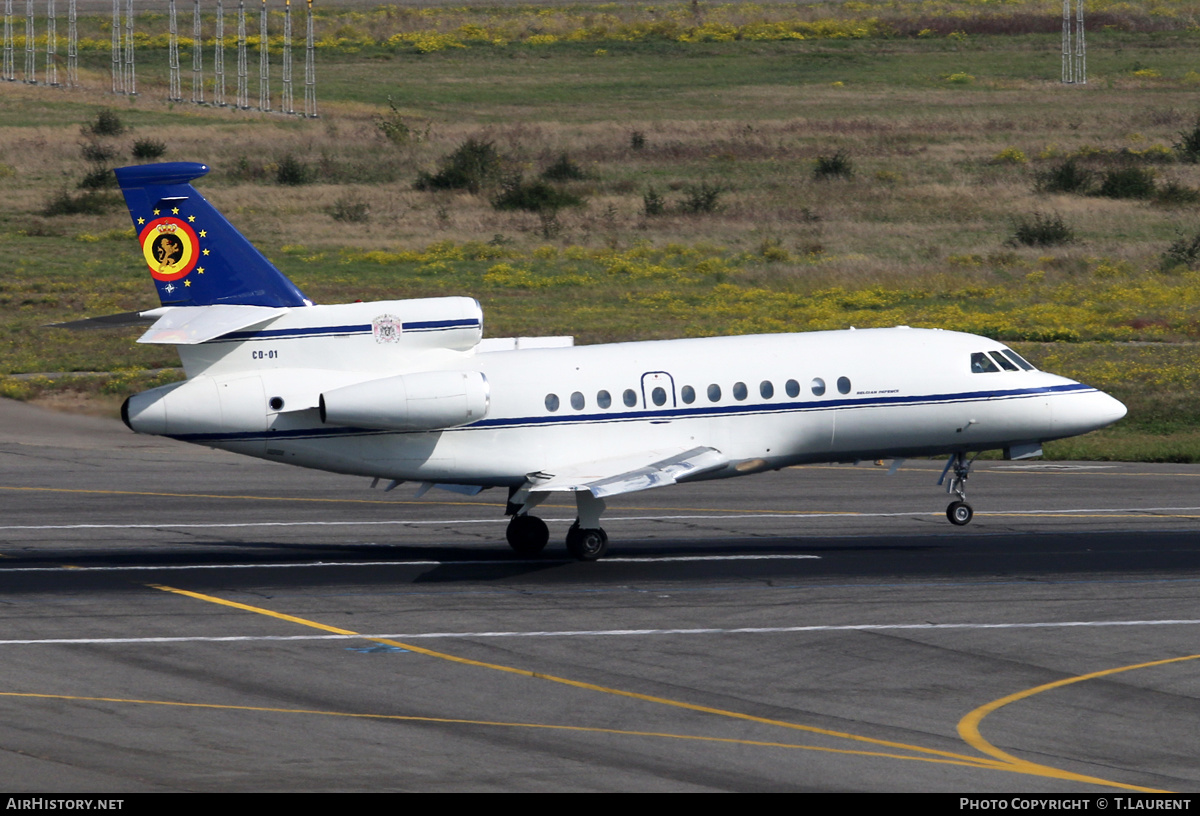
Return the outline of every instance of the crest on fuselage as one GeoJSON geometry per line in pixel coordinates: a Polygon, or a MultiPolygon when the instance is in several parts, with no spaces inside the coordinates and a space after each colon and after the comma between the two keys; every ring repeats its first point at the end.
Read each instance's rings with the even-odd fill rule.
{"type": "Polygon", "coordinates": [[[153,220],[145,226],[139,237],[144,256],[153,278],[162,281],[175,281],[187,275],[195,267],[199,255],[197,234],[187,223],[177,218],[165,217],[153,220]]]}
{"type": "Polygon", "coordinates": [[[402,333],[402,321],[394,315],[384,314],[372,320],[372,332],[377,343],[396,343],[400,341],[402,333]]]}

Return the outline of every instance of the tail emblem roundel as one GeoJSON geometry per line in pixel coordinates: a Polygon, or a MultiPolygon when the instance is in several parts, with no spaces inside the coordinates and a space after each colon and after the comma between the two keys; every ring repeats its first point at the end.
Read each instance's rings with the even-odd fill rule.
{"type": "Polygon", "coordinates": [[[193,229],[179,218],[165,217],[153,220],[144,227],[139,237],[145,259],[153,278],[162,281],[174,281],[186,276],[196,265],[198,257],[198,238],[193,229]]]}

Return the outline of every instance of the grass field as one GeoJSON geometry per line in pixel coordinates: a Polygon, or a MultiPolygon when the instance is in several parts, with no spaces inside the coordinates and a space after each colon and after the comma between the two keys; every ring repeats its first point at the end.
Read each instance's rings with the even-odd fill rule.
{"type": "MultiPolygon", "coordinates": [[[[476,295],[484,305],[488,335],[574,333],[580,342],[905,324],[960,329],[1004,339],[1045,368],[1100,386],[1128,403],[1131,414],[1116,429],[1047,447],[1048,455],[1200,462],[1200,365],[1200,166],[1186,149],[1199,124],[1200,2],[1088,3],[1088,83],[1060,84],[1060,3],[947,0],[939,3],[689,4],[332,8],[317,16],[319,119],[165,102],[167,79],[163,16],[144,15],[136,98],[110,95],[106,17],[81,19],[81,89],[0,83],[0,394],[69,402],[77,392],[119,397],[175,375],[155,371],[177,364],[170,350],[133,345],[129,331],[70,333],[42,328],[46,323],[155,305],[126,214],[108,189],[83,190],[80,183],[128,162],[137,143],[161,143],[165,160],[200,160],[214,167],[200,189],[308,295],[321,302],[448,294],[476,295]],[[469,140],[492,147],[498,164],[477,190],[415,188],[469,140]],[[501,192],[533,181],[557,164],[579,172],[547,186],[582,203],[530,211],[493,206],[501,192]],[[90,132],[102,108],[110,108],[125,130],[113,136],[90,132]],[[102,377],[47,379],[18,374],[110,371],[102,377]],[[1061,185],[1066,164],[1085,185],[1061,185]],[[65,201],[89,211],[59,215],[65,201]]],[[[190,96],[190,41],[181,46],[185,97],[190,96]]],[[[250,101],[257,102],[257,52],[251,49],[250,101]]],[[[231,78],[236,62],[229,37],[225,62],[231,78]]],[[[296,77],[303,77],[303,48],[296,48],[296,77]]]]}

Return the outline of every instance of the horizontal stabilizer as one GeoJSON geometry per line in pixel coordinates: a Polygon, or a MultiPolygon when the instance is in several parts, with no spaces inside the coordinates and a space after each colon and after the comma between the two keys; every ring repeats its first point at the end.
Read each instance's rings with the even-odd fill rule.
{"type": "Polygon", "coordinates": [[[157,318],[157,314],[134,311],[58,323],[49,324],[48,327],[75,330],[86,330],[110,328],[124,328],[138,326],[144,326],[154,323],[157,318]]]}
{"type": "Polygon", "coordinates": [[[558,469],[551,473],[542,472],[529,475],[527,482],[514,497],[514,501],[522,501],[527,493],[566,492],[587,491],[597,498],[649,489],[677,483],[726,466],[729,460],[723,453],[711,447],[699,447],[681,451],[646,451],[636,455],[603,460],[558,469]]]}
{"type": "Polygon", "coordinates": [[[287,308],[277,308],[237,305],[216,305],[212,306],[179,307],[168,310],[139,338],[138,343],[189,345],[199,344],[264,322],[287,312],[287,308]]]}

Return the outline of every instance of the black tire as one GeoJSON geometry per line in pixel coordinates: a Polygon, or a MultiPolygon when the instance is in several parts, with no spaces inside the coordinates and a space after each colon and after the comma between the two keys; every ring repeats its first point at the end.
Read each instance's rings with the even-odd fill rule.
{"type": "Polygon", "coordinates": [[[584,529],[575,524],[569,530],[566,539],[566,546],[571,556],[581,561],[594,561],[604,556],[607,550],[608,539],[606,534],[601,528],[584,529]]]}
{"type": "Polygon", "coordinates": [[[970,523],[973,517],[973,510],[971,506],[965,502],[961,501],[956,501],[949,504],[946,511],[947,518],[953,524],[957,526],[964,526],[970,523]]]}
{"type": "Polygon", "coordinates": [[[506,529],[506,538],[509,545],[516,553],[525,556],[535,556],[542,552],[549,540],[549,530],[544,521],[537,517],[528,515],[517,515],[512,517],[506,529]]]}

